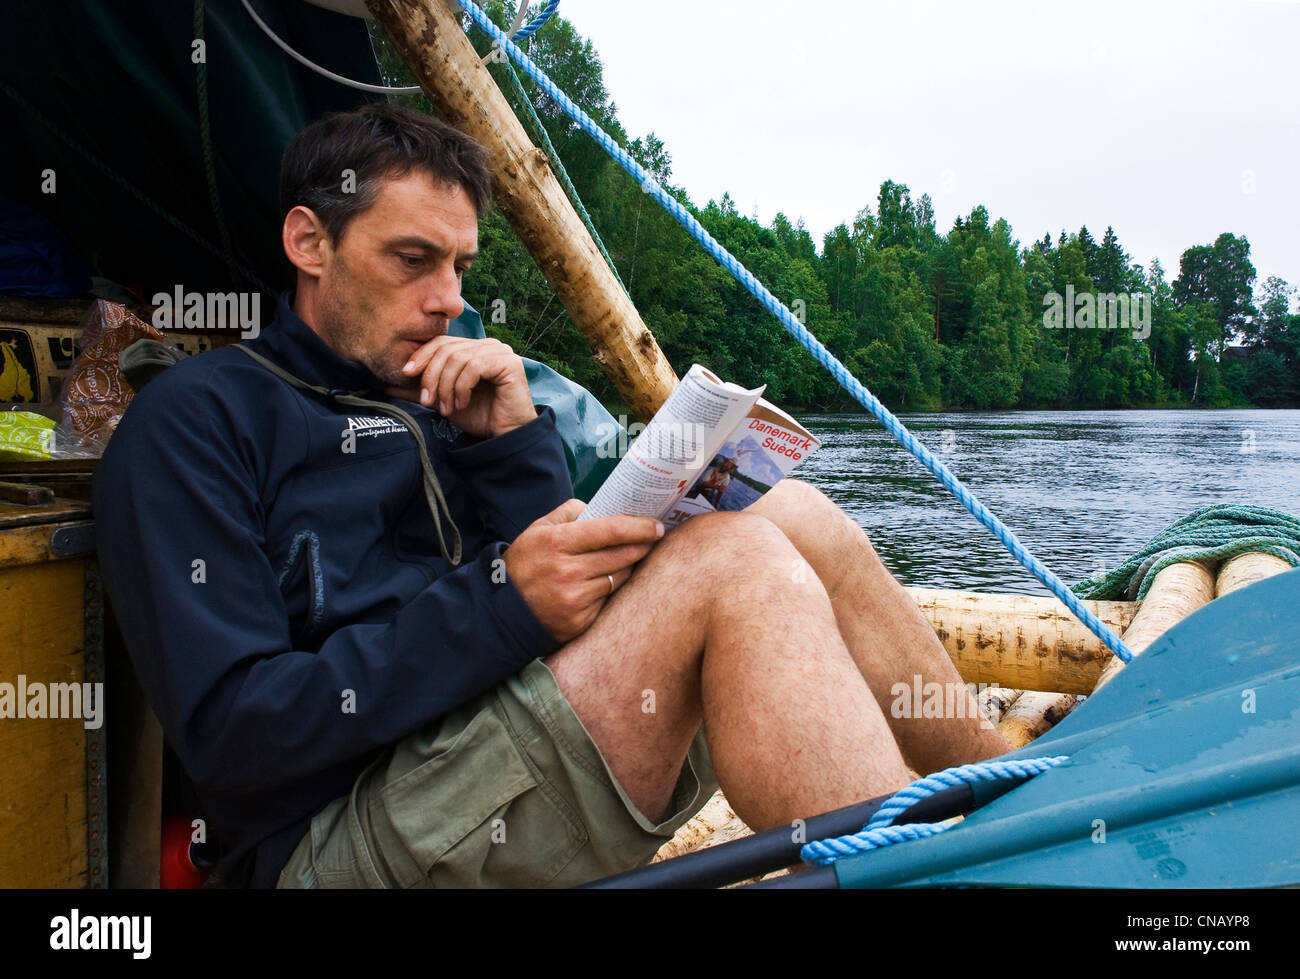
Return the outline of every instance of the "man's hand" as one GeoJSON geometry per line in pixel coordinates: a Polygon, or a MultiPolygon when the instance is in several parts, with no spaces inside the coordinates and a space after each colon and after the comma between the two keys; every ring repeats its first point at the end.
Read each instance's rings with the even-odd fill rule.
{"type": "Polygon", "coordinates": [[[386,389],[389,394],[432,407],[463,431],[478,437],[488,438],[503,434],[537,418],[522,361],[508,345],[493,339],[470,339],[443,335],[417,349],[401,372],[411,377],[411,387],[386,389]]]}
{"type": "Polygon", "coordinates": [[[566,643],[589,628],[610,596],[630,577],[633,565],[645,557],[664,533],[664,525],[648,517],[614,516],[575,522],[586,505],[573,498],[528,526],[504,552],[507,574],[538,619],[555,638],[566,643]]]}

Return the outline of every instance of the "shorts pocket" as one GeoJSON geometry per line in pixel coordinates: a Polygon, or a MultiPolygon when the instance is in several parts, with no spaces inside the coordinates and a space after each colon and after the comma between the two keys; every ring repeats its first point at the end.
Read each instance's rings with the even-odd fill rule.
{"type": "Polygon", "coordinates": [[[350,799],[346,796],[332,802],[312,819],[309,832],[312,881],[305,886],[313,888],[365,888],[367,884],[357,869],[347,832],[348,804],[350,799]]]}
{"type": "MultiPolygon", "coordinates": [[[[491,697],[447,747],[436,751],[446,731],[428,747],[437,753],[384,786],[378,794],[387,819],[421,877],[399,873],[401,886],[474,887],[542,887],[556,876],[586,842],[586,832],[569,808],[517,745],[495,702],[491,697]]],[[[399,745],[398,755],[411,745],[399,745]]],[[[396,869],[400,861],[389,861],[396,869]]]]}

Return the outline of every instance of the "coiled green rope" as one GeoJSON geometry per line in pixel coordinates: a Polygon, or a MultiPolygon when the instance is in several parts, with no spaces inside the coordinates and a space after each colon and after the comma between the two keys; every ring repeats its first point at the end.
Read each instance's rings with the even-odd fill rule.
{"type": "Polygon", "coordinates": [[[1193,560],[1216,561],[1251,552],[1271,554],[1300,567],[1300,519],[1279,510],[1256,506],[1221,504],[1202,507],[1175,522],[1153,538],[1139,551],[1115,569],[1101,572],[1073,586],[1071,590],[1086,599],[1141,601],[1159,571],[1175,563],[1193,560]]]}

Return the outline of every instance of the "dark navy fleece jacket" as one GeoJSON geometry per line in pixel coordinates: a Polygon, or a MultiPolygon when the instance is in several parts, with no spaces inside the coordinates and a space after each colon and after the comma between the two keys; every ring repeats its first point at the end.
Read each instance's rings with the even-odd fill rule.
{"type": "Polygon", "coordinates": [[[536,420],[487,441],[467,436],[431,410],[386,396],[366,367],[341,359],[281,299],[276,319],[250,346],[307,382],[398,404],[418,420],[464,547],[460,567],[442,561],[423,487],[415,439],[398,421],[297,390],[237,349],[223,348],[183,361],[158,375],[129,406],[97,470],[93,495],[100,555],[108,591],[137,673],[175,751],[196,787],[208,826],[226,851],[218,872],[230,883],[270,887],[315,813],[349,789],[361,771],[387,747],[560,646],[492,563],[521,530],[574,494],[552,408],[539,406],[536,420]]]}

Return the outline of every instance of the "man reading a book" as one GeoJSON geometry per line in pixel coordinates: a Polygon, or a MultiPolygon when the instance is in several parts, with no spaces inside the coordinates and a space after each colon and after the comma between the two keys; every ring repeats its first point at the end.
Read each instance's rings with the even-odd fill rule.
{"type": "Polygon", "coordinates": [[[286,150],[281,181],[284,249],[297,280],[258,339],[184,360],[149,383],[126,413],[95,477],[96,511],[105,580],[139,676],[225,852],[218,872],[227,883],[290,887],[564,886],[643,864],[721,785],[738,814],[758,831],[892,791],[922,773],[1003,753],[1008,745],[967,706],[953,718],[894,717],[890,689],[896,682],[961,682],[926,620],[878,558],[865,533],[815,488],[788,478],[744,512],[701,515],[667,535],[655,519],[622,516],[580,521],[552,408],[534,405],[520,358],[501,342],[447,337],[448,323],[462,312],[461,283],[477,252],[477,223],[490,201],[484,151],[452,128],[408,110],[380,104],[312,124],[286,150]],[[339,185],[344,170],[358,175],[354,193],[339,185]]]}

